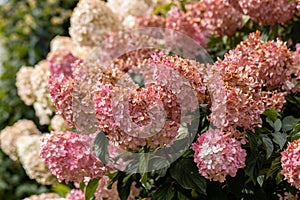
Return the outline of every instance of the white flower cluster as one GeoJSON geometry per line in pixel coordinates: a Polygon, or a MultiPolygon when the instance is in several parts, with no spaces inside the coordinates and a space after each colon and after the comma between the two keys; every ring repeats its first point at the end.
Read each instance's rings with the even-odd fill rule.
{"type": "Polygon", "coordinates": [[[0,146],[4,153],[6,153],[12,160],[17,161],[18,159],[17,149],[16,144],[17,139],[22,136],[27,135],[37,135],[41,133],[39,131],[33,122],[29,120],[20,120],[17,122],[12,126],[8,126],[0,132],[0,146]]]}
{"type": "Polygon", "coordinates": [[[17,151],[18,153],[19,159],[26,173],[31,179],[35,179],[38,183],[45,185],[51,185],[57,183],[57,179],[51,174],[48,168],[42,160],[40,156],[40,144],[42,135],[26,135],[18,138],[16,142],[17,151]]]}
{"type": "Polygon", "coordinates": [[[62,36],[57,36],[53,38],[50,43],[50,48],[51,52],[56,52],[61,51],[70,52],[75,56],[80,58],[83,59],[87,58],[87,55],[88,57],[91,50],[91,48],[84,46],[78,46],[74,43],[70,37],[62,36]]]}
{"type": "Polygon", "coordinates": [[[42,160],[40,156],[40,146],[42,134],[39,131],[33,122],[29,120],[20,120],[12,126],[8,126],[0,132],[0,146],[3,151],[14,161],[20,161],[26,173],[31,179],[35,179],[39,183],[45,185],[51,185],[57,182],[56,178],[51,174],[48,168],[42,160]]]}
{"type": "Polygon", "coordinates": [[[76,7],[73,11],[70,21],[71,27],[70,25],[69,33],[72,39],[77,45],[84,46],[95,46],[99,44],[104,40],[105,34],[112,31],[116,31],[119,29],[120,25],[117,15],[110,9],[104,1],[100,0],[80,0],[76,7]]]}
{"type": "Polygon", "coordinates": [[[148,16],[152,14],[155,9],[161,5],[168,4],[166,3],[172,2],[169,0],[108,0],[107,4],[111,9],[112,11],[118,15],[120,20],[125,28],[132,28],[135,24],[135,17],[138,16],[148,16]]]}
{"type": "Polygon", "coordinates": [[[50,118],[54,112],[54,107],[49,93],[48,86],[49,79],[50,73],[47,62],[45,61],[41,61],[34,67],[29,67],[23,66],[18,72],[16,78],[16,84],[18,91],[19,95],[26,105],[33,105],[35,112],[39,119],[41,125],[50,124],[50,118]]]}

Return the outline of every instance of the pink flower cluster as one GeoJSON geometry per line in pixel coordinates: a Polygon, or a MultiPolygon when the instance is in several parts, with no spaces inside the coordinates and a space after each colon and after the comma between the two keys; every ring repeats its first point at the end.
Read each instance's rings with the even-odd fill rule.
{"type": "Polygon", "coordinates": [[[299,158],[300,150],[300,141],[299,139],[292,142],[288,143],[287,149],[282,152],[281,153],[282,157],[281,159],[281,163],[282,167],[281,174],[283,174],[288,183],[289,183],[294,186],[298,189],[300,189],[300,176],[299,178],[300,170],[300,156],[299,158]]]}
{"type": "Polygon", "coordinates": [[[94,137],[90,135],[80,135],[74,132],[67,131],[65,132],[53,132],[45,136],[42,140],[40,152],[40,155],[48,167],[52,174],[56,176],[59,181],[74,182],[79,183],[83,181],[87,178],[96,178],[101,177],[107,172],[107,168],[103,164],[95,155],[93,148],[89,146],[93,143],[94,137]]]}
{"type": "Polygon", "coordinates": [[[227,35],[229,36],[233,35],[236,31],[238,29],[242,26],[242,14],[232,6],[226,1],[218,0],[203,0],[200,2],[187,3],[186,8],[186,14],[188,18],[192,23],[197,25],[202,31],[206,31],[207,33],[216,35],[217,36],[223,36],[227,35]]]}
{"type": "MultiPolygon", "coordinates": [[[[229,130],[233,128],[240,127],[247,129],[259,124],[260,114],[267,108],[273,108],[280,110],[285,102],[284,96],[286,93],[281,91],[291,92],[296,87],[297,79],[291,75],[296,73],[293,67],[292,53],[282,41],[273,41],[263,42],[259,32],[249,34],[248,39],[243,42],[224,56],[224,60],[220,60],[216,61],[213,68],[219,75],[223,86],[214,88],[210,90],[213,99],[212,112],[210,119],[216,126],[225,130],[229,130]]],[[[216,80],[213,76],[207,78],[214,82],[216,80]]]]}
{"type": "MultiPolygon", "coordinates": [[[[205,37],[205,32],[195,23],[194,23],[188,19],[187,15],[182,11],[181,11],[176,8],[172,8],[168,13],[168,15],[166,21],[166,28],[174,30],[186,35],[192,38],[197,44],[202,46],[206,46],[207,42],[206,35],[205,37]]],[[[177,34],[173,35],[172,36],[172,32],[167,32],[167,38],[172,39],[175,44],[178,40],[182,39],[182,36],[177,34]]]]}
{"type": "MultiPolygon", "coordinates": [[[[178,8],[173,8],[168,12],[166,20],[166,28],[178,31],[190,37],[196,41],[199,45],[206,46],[207,40],[206,38],[210,35],[213,34],[219,37],[227,35],[230,36],[234,34],[236,30],[240,28],[242,24],[242,14],[226,1],[212,0],[204,0],[200,2],[192,2],[185,5],[186,13],[177,9],[178,8]]],[[[173,39],[176,40],[176,38],[173,39]]]]}
{"type": "Polygon", "coordinates": [[[220,131],[211,129],[199,136],[197,141],[192,144],[192,148],[195,152],[194,155],[194,161],[199,169],[199,173],[207,179],[215,181],[224,182],[228,174],[232,177],[236,176],[238,169],[245,167],[246,151],[241,147],[242,143],[234,138],[231,134],[225,134],[220,131]]]}
{"type": "Polygon", "coordinates": [[[71,78],[66,77],[62,74],[60,75],[51,77],[49,84],[49,89],[52,100],[56,108],[56,113],[62,116],[66,123],[69,127],[74,127],[73,110],[73,98],[72,94],[74,87],[74,80],[71,78]]]}
{"type": "Polygon", "coordinates": [[[292,20],[296,13],[296,3],[295,1],[287,0],[275,0],[277,1],[271,0],[230,0],[229,2],[237,8],[239,8],[244,14],[249,15],[251,19],[259,24],[259,25],[264,26],[273,25],[277,23],[281,24],[285,24],[292,20]]]}
{"type": "Polygon", "coordinates": [[[79,58],[75,56],[70,52],[62,51],[53,51],[48,54],[47,59],[50,70],[52,76],[57,76],[61,74],[62,74],[66,77],[72,77],[73,75],[73,67],[74,63],[78,60],[80,61],[80,58],[79,58]]]}
{"type": "Polygon", "coordinates": [[[150,16],[137,16],[136,18],[136,22],[135,22],[137,27],[156,27],[165,28],[166,24],[166,19],[162,16],[152,15],[148,15],[150,16]]]}
{"type": "Polygon", "coordinates": [[[68,126],[74,127],[73,112],[72,103],[73,99],[72,95],[74,84],[73,75],[74,67],[83,61],[68,51],[56,50],[58,51],[53,51],[48,54],[47,59],[51,74],[49,85],[49,89],[51,97],[56,109],[56,114],[61,115],[65,121],[68,126]]]}
{"type": "MultiPolygon", "coordinates": [[[[179,81],[175,79],[176,75],[172,75],[173,70],[179,73],[184,79],[188,81],[191,87],[196,93],[199,104],[204,104],[209,102],[209,97],[208,90],[206,84],[204,80],[206,75],[205,66],[193,60],[186,59],[176,56],[168,56],[161,52],[157,54],[153,54],[151,58],[147,61],[153,66],[157,66],[163,70],[161,75],[156,72],[154,81],[155,79],[156,81],[163,80],[168,81],[166,85],[173,85],[178,84],[179,81]]],[[[186,102],[190,102],[188,99],[190,95],[185,93],[184,88],[177,91],[171,91],[175,93],[180,93],[180,97],[182,95],[186,102]]],[[[144,74],[146,80],[147,78],[147,74],[144,74]]],[[[152,73],[152,77],[154,76],[152,73]]]]}
{"type": "Polygon", "coordinates": [[[82,191],[78,189],[73,189],[67,194],[66,199],[67,200],[85,200],[85,196],[83,192],[84,191],[82,191]]]}
{"type": "Polygon", "coordinates": [[[100,128],[107,132],[108,138],[112,141],[117,143],[122,147],[126,149],[138,150],[143,146],[147,146],[151,148],[155,148],[170,144],[177,134],[177,132],[179,125],[180,114],[179,107],[173,95],[161,86],[155,85],[148,85],[144,88],[118,88],[108,84],[99,84],[98,88],[94,95],[94,99],[97,119],[99,120],[100,128]],[[153,110],[149,107],[153,106],[153,110]],[[165,109],[164,113],[161,109],[165,109]],[[166,122],[162,122],[165,118],[166,122]],[[127,105],[127,100],[130,103],[127,105]]]}

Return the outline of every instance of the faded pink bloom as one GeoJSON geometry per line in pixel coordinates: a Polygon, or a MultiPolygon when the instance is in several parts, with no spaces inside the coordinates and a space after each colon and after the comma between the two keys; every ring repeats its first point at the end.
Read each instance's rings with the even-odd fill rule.
{"type": "MultiPolygon", "coordinates": [[[[168,56],[161,52],[157,54],[153,54],[151,58],[147,61],[152,65],[158,66],[162,72],[165,77],[161,77],[159,74],[155,74],[157,80],[161,79],[170,82],[166,82],[170,85],[174,85],[172,84],[178,83],[178,80],[172,80],[173,76],[171,75],[167,75],[167,70],[174,70],[177,72],[185,79],[189,82],[193,90],[196,92],[199,104],[204,104],[209,102],[209,96],[206,84],[204,82],[204,78],[206,75],[205,66],[193,60],[186,59],[176,56],[168,56]]],[[[184,95],[184,89],[178,91],[172,91],[177,92],[187,100],[187,99],[190,94],[184,95]]],[[[154,76],[152,73],[148,76],[154,76]]]]}
{"type": "Polygon", "coordinates": [[[251,33],[247,39],[239,44],[234,50],[230,50],[229,53],[225,54],[223,61],[219,59],[215,64],[220,70],[225,82],[235,87],[242,87],[244,91],[258,91],[262,86],[267,88],[267,90],[279,89],[290,90],[286,85],[286,82],[291,79],[289,69],[292,65],[292,53],[285,44],[281,40],[264,42],[263,41],[258,30],[256,33],[251,33]]]}
{"type": "Polygon", "coordinates": [[[263,91],[261,94],[261,100],[264,104],[264,108],[273,108],[280,112],[282,108],[284,103],[286,102],[285,98],[286,94],[285,92],[275,92],[263,91]]]}
{"type": "Polygon", "coordinates": [[[160,39],[164,33],[161,29],[137,29],[136,31],[124,32],[113,32],[106,35],[105,40],[102,45],[100,45],[98,50],[99,52],[98,57],[102,66],[103,67],[114,68],[118,68],[123,71],[126,72],[134,66],[141,62],[145,59],[148,58],[161,47],[161,41],[153,37],[158,31],[160,39]],[[150,46],[152,48],[146,48],[150,46]]]}
{"type": "Polygon", "coordinates": [[[64,180],[67,182],[75,182],[79,183],[87,178],[100,178],[108,171],[101,161],[97,158],[93,149],[90,145],[93,143],[94,137],[93,135],[80,135],[74,132],[67,131],[65,132],[52,132],[51,134],[45,135],[42,139],[40,155],[46,164],[53,175],[55,175],[60,182],[64,180]]]}
{"type": "Polygon", "coordinates": [[[246,94],[241,91],[240,89],[232,87],[225,87],[219,88],[215,91],[210,91],[214,93],[213,94],[212,112],[210,116],[210,120],[214,125],[223,130],[230,130],[239,127],[243,127],[243,128],[252,130],[253,127],[259,125],[260,121],[259,122],[260,116],[264,110],[261,102],[258,101],[250,97],[246,94]]]}
{"type": "Polygon", "coordinates": [[[147,146],[151,148],[155,148],[170,144],[177,134],[179,126],[180,110],[175,97],[164,88],[156,85],[148,85],[144,88],[118,88],[108,84],[104,85],[99,83],[97,90],[94,95],[94,99],[97,118],[99,122],[100,128],[106,132],[109,139],[126,149],[138,150],[143,146],[147,146]],[[163,125],[161,120],[166,120],[163,125]],[[127,106],[126,102],[130,102],[127,106]],[[161,110],[159,109],[165,109],[165,111],[161,110]],[[152,126],[155,129],[151,129],[152,126]]]}
{"type": "Polygon", "coordinates": [[[85,196],[83,192],[81,190],[77,189],[73,189],[67,194],[66,199],[69,200],[85,200],[85,196]]]}
{"type": "Polygon", "coordinates": [[[281,154],[282,156],[281,161],[282,171],[281,169],[281,174],[283,174],[286,181],[297,188],[298,189],[300,189],[300,176],[299,178],[300,170],[300,141],[299,139],[292,142],[289,142],[286,150],[284,150],[281,154]]]}
{"type": "MultiPolygon", "coordinates": [[[[190,20],[186,14],[182,11],[181,11],[176,8],[172,8],[168,13],[166,21],[166,27],[167,29],[171,29],[179,32],[192,38],[197,44],[202,46],[206,46],[207,42],[207,40],[204,32],[199,25],[190,20]]],[[[178,45],[182,45],[182,42],[179,42],[183,39],[181,35],[177,34],[172,31],[167,30],[166,33],[166,42],[173,43],[178,45]]]]}
{"type": "Polygon", "coordinates": [[[80,58],[74,56],[71,52],[59,51],[53,51],[55,52],[50,52],[47,57],[47,59],[50,71],[52,76],[57,76],[61,74],[62,74],[66,77],[72,77],[73,75],[73,65],[76,61],[79,62],[81,61],[80,58]]]}
{"type": "Polygon", "coordinates": [[[218,0],[203,0],[200,2],[195,2],[186,4],[186,10],[187,10],[186,14],[188,18],[193,24],[197,24],[201,30],[205,30],[207,33],[216,35],[217,36],[224,36],[226,35],[230,36],[235,33],[237,29],[241,28],[242,24],[242,14],[228,3],[229,2],[218,0]]]}
{"type": "Polygon", "coordinates": [[[235,7],[239,6],[241,11],[243,11],[244,14],[249,15],[251,19],[259,24],[259,25],[264,26],[273,25],[277,23],[281,24],[285,24],[291,21],[295,15],[296,13],[296,3],[295,1],[287,0],[275,0],[277,1],[271,0],[230,0],[230,4],[231,2],[235,7]]]}
{"type": "Polygon", "coordinates": [[[224,133],[220,131],[211,129],[199,136],[197,142],[192,144],[192,148],[195,152],[194,157],[194,161],[199,169],[199,173],[207,179],[215,181],[224,182],[227,175],[229,175],[234,178],[239,168],[245,167],[246,151],[241,147],[242,143],[234,138],[230,133],[224,133]]]}
{"type": "Polygon", "coordinates": [[[213,101],[212,105],[210,119],[215,125],[223,130],[229,130],[233,128],[240,127],[251,130],[255,126],[260,125],[260,116],[266,108],[273,108],[280,110],[285,102],[284,96],[293,90],[296,85],[297,79],[292,76],[295,72],[293,68],[292,53],[282,41],[272,41],[264,42],[261,37],[259,32],[249,34],[248,39],[243,42],[224,56],[223,60],[219,59],[215,62],[214,66],[209,68],[215,70],[214,74],[207,77],[209,82],[215,84],[216,79],[215,74],[219,74],[218,81],[222,84],[216,87],[211,87],[210,91],[213,101]]]}
{"type": "Polygon", "coordinates": [[[148,15],[150,16],[137,16],[135,20],[136,26],[139,27],[158,27],[165,28],[166,24],[166,18],[162,16],[152,15],[148,15]]]}
{"type": "Polygon", "coordinates": [[[62,74],[58,76],[51,76],[49,84],[49,89],[52,100],[56,108],[56,114],[61,115],[69,127],[74,127],[73,112],[73,105],[72,107],[73,99],[72,94],[74,87],[74,80],[71,78],[67,78],[62,74]]]}

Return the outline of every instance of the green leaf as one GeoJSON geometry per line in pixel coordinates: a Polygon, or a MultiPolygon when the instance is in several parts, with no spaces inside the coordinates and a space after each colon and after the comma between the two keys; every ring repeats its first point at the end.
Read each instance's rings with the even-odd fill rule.
{"type": "Polygon", "coordinates": [[[207,187],[207,195],[209,198],[209,200],[227,200],[228,198],[227,199],[227,194],[225,192],[222,188],[222,184],[218,182],[208,182],[207,187]]]}
{"type": "Polygon", "coordinates": [[[274,149],[274,146],[271,139],[266,135],[262,134],[262,138],[263,144],[265,148],[267,154],[266,155],[267,160],[272,154],[274,149]]]}
{"type": "Polygon", "coordinates": [[[98,186],[99,180],[100,179],[96,178],[91,180],[90,180],[86,188],[85,193],[85,200],[92,200],[94,196],[94,194],[98,186]]]}
{"type": "Polygon", "coordinates": [[[170,10],[173,4],[174,3],[170,3],[160,6],[153,11],[153,14],[156,15],[160,14],[160,13],[166,16],[168,11],[170,10]]]}
{"type": "Polygon", "coordinates": [[[275,158],[272,162],[270,167],[269,170],[268,170],[266,175],[267,175],[266,179],[268,179],[270,177],[277,171],[281,168],[281,164],[280,160],[281,162],[281,157],[276,157],[278,158],[275,158]]]}
{"type": "Polygon", "coordinates": [[[150,189],[148,186],[147,182],[148,180],[149,158],[149,154],[145,153],[141,153],[139,159],[140,163],[139,161],[139,169],[141,174],[141,178],[140,181],[145,189],[147,190],[150,189]]]}
{"type": "Polygon", "coordinates": [[[132,175],[127,175],[126,177],[124,173],[118,180],[117,184],[117,188],[119,196],[121,200],[127,200],[130,193],[131,186],[133,181],[133,179],[132,175]]]}
{"type": "Polygon", "coordinates": [[[300,130],[300,123],[298,124],[294,127],[292,131],[294,131],[292,132],[296,131],[300,130]]]}
{"type": "Polygon", "coordinates": [[[265,115],[266,116],[274,122],[275,122],[278,116],[278,114],[276,110],[272,108],[268,108],[264,111],[263,115],[265,115]]]}
{"type": "Polygon", "coordinates": [[[277,185],[282,181],[284,177],[280,172],[280,170],[277,174],[276,179],[276,183],[277,185]]]}
{"type": "Polygon", "coordinates": [[[181,200],[190,200],[190,198],[185,195],[179,191],[178,190],[177,195],[178,199],[181,200]]]}
{"type": "Polygon", "coordinates": [[[196,165],[193,161],[192,159],[182,158],[184,159],[179,160],[172,165],[170,169],[170,173],[171,177],[175,179],[183,188],[188,189],[194,189],[198,191],[198,192],[202,194],[206,194],[206,179],[203,177],[198,173],[198,169],[196,165]]]}
{"type": "Polygon", "coordinates": [[[109,162],[109,158],[108,145],[109,141],[106,136],[104,132],[102,130],[96,137],[94,143],[95,153],[98,158],[105,164],[107,164],[109,162]]]}
{"type": "Polygon", "coordinates": [[[274,129],[275,129],[275,127],[274,123],[270,118],[266,118],[266,122],[274,129]]]}
{"type": "Polygon", "coordinates": [[[283,122],[282,130],[286,132],[292,130],[300,121],[300,119],[299,118],[295,118],[292,116],[288,116],[284,118],[282,122],[283,122]]]}
{"type": "Polygon", "coordinates": [[[149,164],[150,167],[151,165],[151,168],[155,170],[155,174],[156,172],[160,177],[164,177],[165,176],[170,165],[169,161],[167,159],[158,157],[156,158],[154,158],[150,159],[149,164]]]}
{"type": "Polygon", "coordinates": [[[66,185],[60,183],[56,185],[51,188],[52,191],[57,193],[62,196],[66,196],[67,194],[71,189],[72,188],[70,188],[66,185]]]}
{"type": "Polygon", "coordinates": [[[246,161],[245,174],[250,177],[250,179],[254,182],[252,183],[256,183],[257,168],[258,156],[258,141],[254,134],[248,132],[249,139],[250,151],[248,152],[247,153],[246,161]]]}
{"type": "Polygon", "coordinates": [[[80,188],[79,186],[80,190],[84,191],[85,187],[85,183],[82,181],[80,184],[80,188]]]}
{"type": "Polygon", "coordinates": [[[257,177],[257,181],[261,188],[262,188],[265,178],[265,175],[261,175],[257,177]]]}
{"type": "Polygon", "coordinates": [[[140,153],[139,158],[139,169],[141,173],[144,173],[148,172],[149,162],[149,154],[147,153],[140,153]]]}
{"type": "Polygon", "coordinates": [[[280,119],[277,119],[274,124],[274,128],[275,132],[279,132],[282,126],[282,123],[280,119]]]}
{"type": "Polygon", "coordinates": [[[272,133],[272,135],[274,138],[273,140],[279,145],[281,150],[282,150],[282,149],[284,146],[287,140],[288,135],[284,133],[276,132],[274,133],[272,133]]]}
{"type": "Polygon", "coordinates": [[[246,180],[245,173],[244,175],[244,170],[239,169],[235,177],[228,176],[226,179],[227,187],[228,185],[228,190],[236,196],[239,197],[241,196],[241,192],[244,187],[244,183],[246,180]]]}
{"type": "Polygon", "coordinates": [[[153,200],[172,200],[175,194],[175,190],[171,184],[164,184],[156,190],[152,197],[153,200]]]}
{"type": "Polygon", "coordinates": [[[291,135],[291,141],[292,143],[295,139],[296,140],[300,138],[300,131],[298,132],[296,132],[291,135]]]}

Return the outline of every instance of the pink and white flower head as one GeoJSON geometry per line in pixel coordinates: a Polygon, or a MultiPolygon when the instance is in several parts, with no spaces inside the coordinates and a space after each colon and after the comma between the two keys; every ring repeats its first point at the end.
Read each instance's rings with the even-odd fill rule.
{"type": "Polygon", "coordinates": [[[282,152],[281,154],[282,156],[281,161],[282,171],[281,169],[281,174],[283,174],[286,181],[297,188],[298,189],[300,189],[300,175],[299,177],[300,171],[300,141],[299,139],[292,142],[288,143],[287,149],[282,152]]]}
{"type": "Polygon", "coordinates": [[[228,174],[232,177],[235,177],[238,169],[245,167],[246,151],[241,147],[242,143],[234,138],[230,133],[226,134],[218,130],[213,130],[211,129],[199,136],[197,141],[192,144],[192,148],[195,152],[194,157],[194,161],[199,169],[199,173],[207,179],[215,181],[224,182],[228,174]]]}
{"type": "Polygon", "coordinates": [[[75,56],[70,52],[62,51],[53,51],[55,52],[50,52],[47,57],[47,59],[50,71],[52,76],[57,76],[61,74],[62,74],[66,77],[72,77],[73,75],[73,68],[76,61],[80,63],[81,59],[75,56]]]}
{"type": "Polygon", "coordinates": [[[64,132],[53,132],[49,134],[42,138],[41,148],[40,155],[46,164],[53,175],[55,175],[60,182],[64,180],[67,182],[74,182],[79,183],[88,178],[92,179],[101,177],[107,172],[107,168],[103,164],[96,156],[93,149],[90,145],[93,144],[94,137],[90,135],[80,135],[74,132],[68,131],[64,132]]]}

